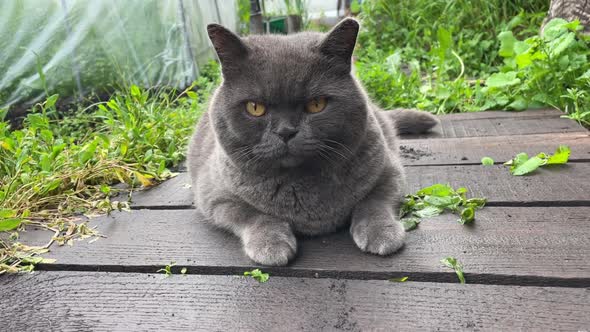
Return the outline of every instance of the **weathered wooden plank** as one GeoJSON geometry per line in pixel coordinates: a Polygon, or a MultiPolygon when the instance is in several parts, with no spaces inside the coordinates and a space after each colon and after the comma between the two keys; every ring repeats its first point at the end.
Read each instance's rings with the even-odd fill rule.
{"type": "MultiPolygon", "coordinates": [[[[488,166],[476,165],[446,166],[430,166],[406,167],[407,188],[406,193],[414,192],[419,189],[437,183],[449,183],[455,187],[467,187],[472,195],[486,198],[493,204],[506,204],[510,205],[527,204],[562,204],[558,202],[570,202],[566,204],[590,204],[590,181],[585,180],[584,175],[590,174],[590,163],[572,163],[571,164],[540,168],[532,175],[516,177],[510,174],[508,167],[500,165],[488,166]]],[[[193,198],[188,173],[182,173],[152,189],[134,193],[132,205],[138,208],[187,208],[192,206],[193,198]]]]}
{"type": "Polygon", "coordinates": [[[441,124],[434,128],[433,132],[423,135],[407,135],[403,138],[450,138],[473,137],[498,136],[524,135],[550,133],[563,133],[574,132],[587,133],[588,131],[576,122],[568,119],[562,118],[563,113],[556,110],[532,110],[523,112],[506,112],[498,111],[490,112],[464,113],[440,115],[441,124]]]}
{"type": "Polygon", "coordinates": [[[556,109],[546,108],[548,109],[533,109],[519,112],[515,111],[493,111],[471,112],[445,114],[437,115],[440,117],[444,117],[453,120],[457,120],[474,119],[478,120],[485,119],[503,119],[510,118],[508,119],[537,118],[560,118],[564,113],[556,109]]]}
{"type": "MultiPolygon", "coordinates": [[[[478,162],[482,155],[475,154],[484,148],[491,149],[491,152],[499,152],[502,159],[510,158],[508,151],[517,153],[521,152],[511,143],[517,143],[524,148],[551,150],[560,144],[571,144],[574,149],[574,158],[589,159],[588,155],[583,154],[588,151],[587,139],[588,131],[580,125],[574,121],[561,118],[563,113],[554,109],[545,109],[541,110],[531,110],[523,112],[492,111],[469,113],[460,113],[440,115],[441,124],[432,132],[421,135],[402,135],[402,146],[407,146],[409,150],[417,145],[420,151],[406,151],[406,164],[412,165],[451,164],[466,164],[478,162]],[[476,144],[472,147],[473,156],[457,156],[461,150],[469,151],[470,143],[476,144]],[[458,140],[437,140],[441,138],[466,138],[477,137],[488,139],[472,139],[465,142],[458,140]],[[551,136],[528,136],[538,135],[550,132],[551,136]],[[501,148],[510,148],[503,154],[501,148]],[[455,152],[449,156],[443,153],[455,152]],[[415,161],[419,156],[421,162],[415,161]],[[568,133],[573,135],[559,135],[568,133]],[[461,158],[468,157],[467,161],[461,158]],[[440,157],[436,157],[440,152],[440,157]]],[[[186,171],[186,165],[183,161],[176,170],[186,171]]]]}
{"type": "Polygon", "coordinates": [[[569,161],[590,161],[590,135],[586,133],[557,133],[552,134],[501,136],[436,139],[413,139],[400,141],[400,152],[404,165],[416,166],[423,165],[447,165],[480,164],[482,157],[487,156],[492,158],[498,163],[504,162],[511,159],[517,154],[523,152],[534,155],[540,152],[553,153],[559,145],[568,145],[572,150],[569,161]]]}
{"type": "MultiPolygon", "coordinates": [[[[300,239],[298,256],[289,268],[272,268],[273,273],[288,276],[315,276],[364,279],[369,278],[385,278],[391,275],[409,275],[413,280],[457,282],[454,273],[440,264],[439,260],[450,255],[458,258],[464,265],[468,281],[477,283],[525,284],[590,287],[590,207],[568,208],[509,208],[489,207],[478,211],[475,225],[463,226],[456,222],[457,216],[447,214],[423,221],[416,230],[409,232],[404,249],[395,255],[384,257],[362,253],[355,245],[347,231],[319,238],[300,239]]],[[[54,247],[46,257],[57,259],[56,265],[41,266],[42,269],[67,269],[153,272],[172,261],[189,268],[193,273],[234,273],[254,266],[242,251],[239,240],[232,235],[213,228],[193,210],[139,210],[93,219],[99,231],[108,237],[92,243],[78,242],[72,247],[54,247]]],[[[46,242],[48,233],[27,232],[20,238],[25,243],[46,242]]]]}
{"type": "Polygon", "coordinates": [[[175,331],[211,330],[220,331],[248,330],[257,331],[277,330],[286,331],[304,330],[308,331],[335,330],[351,331],[404,329],[417,330],[481,330],[586,330],[590,324],[590,289],[525,287],[486,285],[459,285],[415,282],[393,283],[383,280],[366,281],[272,277],[264,285],[243,277],[225,276],[176,275],[167,278],[148,274],[116,273],[39,272],[31,275],[0,278],[3,295],[0,299],[0,305],[3,309],[3,328],[7,331],[42,331],[46,330],[75,331],[85,330],[100,331],[154,330],[175,331]]]}

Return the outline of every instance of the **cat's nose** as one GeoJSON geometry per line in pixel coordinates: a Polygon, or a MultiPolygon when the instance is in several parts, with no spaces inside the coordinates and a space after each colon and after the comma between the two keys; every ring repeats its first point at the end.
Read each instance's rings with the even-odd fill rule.
{"type": "Polygon", "coordinates": [[[277,129],[276,133],[283,139],[283,141],[287,142],[291,139],[296,135],[298,131],[296,128],[288,126],[281,126],[281,127],[277,129]]]}

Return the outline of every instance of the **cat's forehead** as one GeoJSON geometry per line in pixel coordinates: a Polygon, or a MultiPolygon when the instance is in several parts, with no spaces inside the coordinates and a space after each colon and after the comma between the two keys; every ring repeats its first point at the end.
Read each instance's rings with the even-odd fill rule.
{"type": "Polygon", "coordinates": [[[324,36],[324,34],[315,32],[305,32],[301,33],[288,35],[253,35],[243,38],[243,42],[247,45],[251,52],[255,55],[266,57],[278,54],[290,53],[295,55],[304,56],[312,55],[317,48],[324,36]]]}
{"type": "Polygon", "coordinates": [[[249,37],[244,40],[249,50],[248,65],[254,68],[262,74],[266,73],[271,75],[275,75],[279,72],[293,78],[300,76],[308,76],[310,71],[322,58],[318,50],[318,46],[321,41],[322,34],[314,33],[302,33],[293,35],[266,35],[249,37]]]}
{"type": "Polygon", "coordinates": [[[319,33],[303,33],[294,35],[282,36],[275,35],[253,36],[242,39],[250,51],[245,66],[241,68],[239,80],[242,91],[247,91],[266,100],[283,100],[303,98],[311,95],[320,94],[319,87],[328,76],[326,72],[325,57],[320,54],[318,47],[322,39],[323,35],[319,33]]]}

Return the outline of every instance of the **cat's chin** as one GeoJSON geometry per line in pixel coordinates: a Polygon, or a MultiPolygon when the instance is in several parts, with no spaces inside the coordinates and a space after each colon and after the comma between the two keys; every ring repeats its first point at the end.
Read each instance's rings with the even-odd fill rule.
{"type": "Polygon", "coordinates": [[[304,159],[300,158],[294,156],[288,155],[280,159],[280,166],[283,168],[291,168],[299,166],[303,163],[304,159]]]}

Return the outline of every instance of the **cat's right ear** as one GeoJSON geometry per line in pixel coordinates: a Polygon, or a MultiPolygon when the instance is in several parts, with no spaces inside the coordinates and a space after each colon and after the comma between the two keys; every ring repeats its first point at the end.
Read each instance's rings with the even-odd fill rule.
{"type": "Polygon", "coordinates": [[[218,24],[209,24],[207,27],[208,34],[211,41],[219,58],[224,76],[226,76],[239,69],[241,61],[247,57],[248,53],[248,49],[245,44],[241,41],[239,37],[224,27],[218,24]]]}
{"type": "Polygon", "coordinates": [[[350,18],[346,18],[334,27],[326,36],[320,45],[320,51],[328,56],[338,59],[348,67],[350,71],[351,60],[352,54],[354,50],[359,29],[359,23],[354,19],[350,18]]]}

